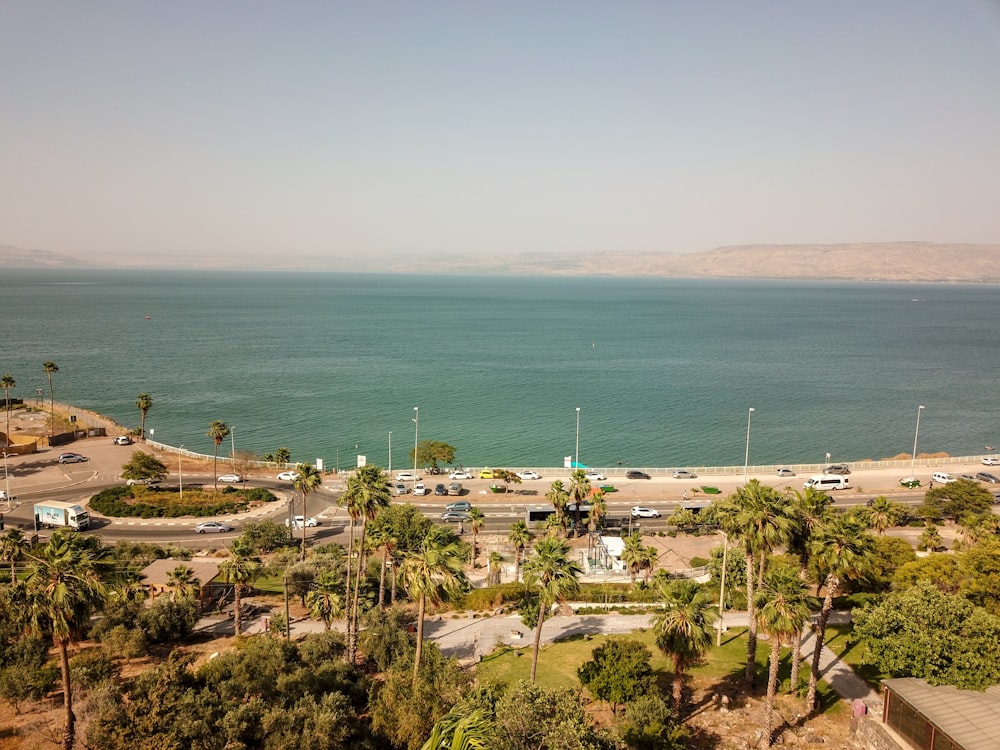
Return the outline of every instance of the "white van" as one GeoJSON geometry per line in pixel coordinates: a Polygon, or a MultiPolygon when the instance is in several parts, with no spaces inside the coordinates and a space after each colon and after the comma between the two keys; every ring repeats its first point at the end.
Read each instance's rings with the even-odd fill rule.
{"type": "Polygon", "coordinates": [[[848,476],[844,475],[817,475],[809,478],[802,486],[807,489],[810,488],[820,491],[844,489],[850,488],[850,481],[848,476]]]}
{"type": "Polygon", "coordinates": [[[944,472],[936,472],[932,474],[932,481],[937,483],[944,484],[950,483],[955,481],[954,477],[948,473],[944,472]]]}

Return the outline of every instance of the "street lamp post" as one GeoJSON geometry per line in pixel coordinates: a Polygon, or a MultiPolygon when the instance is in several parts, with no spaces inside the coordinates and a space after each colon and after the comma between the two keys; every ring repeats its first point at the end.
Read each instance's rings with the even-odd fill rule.
{"type": "Polygon", "coordinates": [[[179,484],[179,492],[180,500],[183,500],[183,486],[182,463],[182,451],[184,450],[184,446],[182,444],[178,449],[178,462],[179,484]]]}
{"type": "Polygon", "coordinates": [[[751,417],[755,410],[752,406],[748,411],[747,431],[746,442],[746,448],[744,470],[744,484],[746,484],[748,480],[748,465],[749,451],[750,435],[751,417]]]}
{"type": "Polygon", "coordinates": [[[412,421],[415,423],[415,436],[414,459],[414,465],[413,478],[414,490],[417,481],[418,461],[418,447],[419,411],[418,406],[414,407],[415,416],[412,421]]]}
{"type": "Polygon", "coordinates": [[[580,407],[576,407],[576,437],[574,457],[574,469],[579,468],[579,444],[580,422],[580,407]]]}
{"type": "Polygon", "coordinates": [[[392,431],[388,431],[388,465],[387,472],[391,477],[392,465],[392,450],[391,439],[392,431]]]}
{"type": "Polygon", "coordinates": [[[924,405],[919,405],[917,415],[915,433],[913,451],[911,458],[911,471],[910,478],[911,480],[915,479],[915,460],[917,452],[917,445],[919,430],[920,418],[921,414],[924,409],[924,405]]]}
{"type": "Polygon", "coordinates": [[[232,464],[235,468],[235,427],[231,425],[230,429],[232,457],[232,464]]]}

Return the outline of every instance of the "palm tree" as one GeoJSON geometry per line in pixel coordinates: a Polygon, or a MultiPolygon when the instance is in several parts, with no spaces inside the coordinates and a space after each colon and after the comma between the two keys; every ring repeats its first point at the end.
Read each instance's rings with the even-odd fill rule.
{"type": "Polygon", "coordinates": [[[333,620],[343,615],[343,598],[341,594],[342,585],[333,571],[327,571],[318,577],[314,587],[307,593],[306,602],[312,616],[323,621],[325,631],[329,631],[333,620]]]}
{"type": "Polygon", "coordinates": [[[301,546],[300,560],[305,560],[306,552],[306,521],[308,517],[307,510],[307,495],[322,485],[322,475],[314,465],[298,463],[295,469],[297,475],[292,484],[293,489],[301,494],[302,502],[301,546]]]}
{"type": "Polygon", "coordinates": [[[424,618],[427,601],[438,603],[447,597],[463,590],[467,584],[463,568],[467,549],[449,530],[433,527],[424,539],[419,549],[407,553],[403,563],[402,575],[404,585],[412,598],[416,598],[418,603],[416,648],[414,660],[413,683],[417,680],[422,652],[424,627],[424,618]]]}
{"type": "Polygon", "coordinates": [[[883,535],[888,528],[896,525],[906,513],[906,507],[899,503],[888,499],[884,496],[878,496],[872,500],[870,505],[862,509],[869,525],[879,536],[883,535]]]}
{"type": "Polygon", "coordinates": [[[10,423],[11,405],[9,392],[11,388],[16,387],[16,381],[11,374],[5,373],[0,378],[0,387],[4,388],[5,394],[6,426],[5,435],[5,446],[10,446],[10,423]]]}
{"type": "Polygon", "coordinates": [[[146,393],[140,393],[137,399],[136,406],[140,410],[141,418],[140,436],[144,441],[145,435],[144,427],[147,414],[153,404],[152,397],[146,393]]]}
{"type": "Polygon", "coordinates": [[[36,556],[32,554],[23,581],[24,611],[32,630],[39,634],[50,633],[59,654],[63,686],[65,719],[62,742],[63,750],[71,750],[75,741],[75,719],[68,648],[75,634],[88,623],[92,613],[100,609],[108,591],[100,574],[108,550],[94,545],[89,539],[64,530],[57,530],[36,556]]]}
{"type": "Polygon", "coordinates": [[[381,467],[374,465],[367,465],[358,468],[354,475],[348,478],[346,490],[337,502],[346,507],[351,518],[351,544],[353,550],[353,528],[357,518],[362,520],[361,535],[354,581],[354,590],[352,595],[348,576],[348,602],[347,657],[352,664],[356,656],[358,615],[360,592],[360,581],[365,561],[365,538],[367,522],[375,518],[379,511],[389,506],[391,498],[386,477],[381,467]]]}
{"type": "Polygon", "coordinates": [[[252,555],[251,550],[240,543],[234,542],[232,549],[232,556],[220,565],[219,569],[223,580],[234,585],[234,624],[235,636],[241,636],[241,612],[242,594],[244,590],[250,590],[257,579],[262,573],[262,565],[260,559],[252,555]]]}
{"type": "Polygon", "coordinates": [[[780,650],[783,643],[800,643],[802,630],[809,615],[809,601],[805,583],[797,574],[785,568],[768,575],[763,585],[756,590],[755,608],[759,627],[771,640],[767,692],[763,725],[766,746],[772,745],[772,731],[771,722],[775,694],[777,690],[780,662],[780,650]]]}
{"type": "Polygon", "coordinates": [[[509,533],[508,540],[514,548],[515,554],[515,569],[514,582],[520,581],[520,567],[523,551],[527,545],[531,543],[534,536],[523,519],[519,519],[512,524],[509,533]]]}
{"type": "Polygon", "coordinates": [[[640,534],[636,533],[629,536],[625,539],[623,550],[621,556],[621,560],[627,567],[629,574],[631,584],[635,583],[636,577],[641,568],[645,548],[640,534]]]}
{"type": "Polygon", "coordinates": [[[753,479],[720,504],[718,509],[720,524],[730,538],[741,543],[745,553],[748,618],[748,639],[745,683],[748,689],[753,687],[755,676],[756,658],[757,624],[754,609],[754,591],[757,581],[761,579],[768,556],[773,549],[789,540],[795,524],[790,504],[772,488],[761,484],[758,479],[753,479]]]}
{"type": "Polygon", "coordinates": [[[875,547],[874,539],[858,520],[850,516],[836,515],[819,524],[815,530],[810,545],[811,558],[819,573],[819,581],[825,589],[825,596],[817,625],[814,632],[815,643],[806,702],[807,710],[811,712],[815,709],[821,652],[825,641],[825,631],[834,598],[838,593],[843,581],[848,578],[857,578],[869,567],[875,547]]]}
{"type": "Polygon", "coordinates": [[[935,551],[942,547],[943,541],[940,532],[934,524],[926,526],[919,540],[918,549],[935,551]]]}
{"type": "Polygon", "coordinates": [[[419,750],[480,750],[496,746],[496,731],[493,722],[487,717],[483,708],[477,708],[468,713],[458,705],[435,724],[429,737],[419,750]]]}
{"type": "Polygon", "coordinates": [[[503,559],[503,555],[498,551],[491,551],[488,556],[488,565],[487,586],[498,586],[501,582],[501,575],[503,559]]]}
{"type": "Polygon", "coordinates": [[[472,537],[472,565],[473,571],[476,567],[476,561],[478,556],[477,543],[477,539],[478,533],[485,527],[485,516],[479,508],[474,507],[468,512],[472,537]]]}
{"type": "Polygon", "coordinates": [[[10,567],[10,572],[11,584],[16,584],[17,580],[16,575],[16,563],[23,559],[29,547],[28,543],[20,529],[12,528],[7,530],[3,536],[0,536],[0,561],[9,563],[10,567]]]}
{"type": "Polygon", "coordinates": [[[570,550],[569,544],[564,540],[551,537],[545,537],[534,545],[535,554],[524,563],[525,582],[526,586],[538,589],[539,607],[534,639],[530,681],[533,685],[535,681],[542,628],[546,614],[551,605],[575,594],[580,589],[577,575],[582,572],[580,566],[569,558],[570,550]]]}
{"type": "Polygon", "coordinates": [[[222,420],[217,420],[212,422],[208,431],[207,435],[213,440],[215,448],[214,453],[214,486],[217,491],[218,474],[217,469],[218,451],[220,444],[230,435],[230,429],[222,420]]]}
{"type": "Polygon", "coordinates": [[[167,574],[167,583],[173,588],[174,598],[189,599],[198,598],[201,590],[201,582],[194,574],[194,569],[185,565],[179,565],[167,574]]]}
{"type": "Polygon", "coordinates": [[[608,512],[605,497],[605,493],[601,490],[596,490],[593,495],[591,510],[589,515],[588,524],[588,530],[594,532],[601,525],[602,519],[606,517],[608,512]]]}
{"type": "Polygon", "coordinates": [[[639,563],[640,569],[643,573],[645,583],[649,583],[651,577],[659,557],[657,549],[652,546],[645,546],[642,551],[639,563]]]}
{"type": "Polygon", "coordinates": [[[686,669],[696,663],[711,646],[713,637],[712,627],[715,617],[708,598],[693,581],[681,580],[663,585],[659,592],[667,606],[666,611],[654,618],[652,625],[657,646],[664,655],[673,661],[674,671],[672,690],[674,710],[679,717],[683,698],[683,680],[686,669]]]}
{"type": "Polygon", "coordinates": [[[43,371],[48,377],[50,389],[50,436],[54,434],[54,403],[53,374],[59,371],[58,365],[51,361],[47,361],[43,363],[43,371]]]}
{"type": "Polygon", "coordinates": [[[569,501],[575,505],[574,515],[574,536],[578,535],[581,525],[581,507],[584,502],[591,495],[591,485],[584,469],[575,469],[571,476],[570,485],[568,492],[569,501]]]}
{"type": "Polygon", "coordinates": [[[546,495],[546,499],[551,503],[555,511],[559,526],[565,535],[566,526],[565,517],[565,511],[569,501],[569,496],[565,489],[561,480],[557,480],[552,483],[550,490],[546,495]]]}

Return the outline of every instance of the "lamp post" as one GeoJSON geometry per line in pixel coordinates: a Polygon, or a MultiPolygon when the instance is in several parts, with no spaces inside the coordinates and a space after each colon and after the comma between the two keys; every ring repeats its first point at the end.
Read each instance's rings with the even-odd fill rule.
{"type": "Polygon", "coordinates": [[[414,490],[417,481],[418,451],[419,409],[416,405],[414,408],[415,416],[412,421],[415,423],[415,436],[414,459],[414,465],[413,478],[414,490]]]}
{"type": "Polygon", "coordinates": [[[8,460],[8,453],[4,449],[3,454],[5,482],[5,491],[7,503],[7,512],[10,512],[12,508],[12,499],[9,482],[8,460]]]}
{"type": "Polygon", "coordinates": [[[917,414],[913,452],[911,458],[911,473],[910,478],[911,480],[915,479],[915,460],[917,452],[917,444],[919,431],[920,417],[925,405],[919,405],[917,414]]]}
{"type": "Polygon", "coordinates": [[[235,427],[230,425],[230,431],[232,451],[232,463],[235,468],[235,427]]]}
{"type": "Polygon", "coordinates": [[[576,437],[574,457],[574,469],[579,468],[579,444],[580,422],[580,407],[576,407],[576,437]]]}
{"type": "Polygon", "coordinates": [[[182,452],[185,448],[182,444],[178,449],[178,462],[179,484],[179,494],[181,501],[183,498],[183,486],[182,463],[182,452]]]}
{"type": "Polygon", "coordinates": [[[391,439],[392,431],[388,431],[388,465],[387,472],[391,477],[392,465],[392,452],[391,439]]]}
{"type": "Polygon", "coordinates": [[[831,459],[831,455],[828,451],[825,455],[826,461],[826,465],[829,465],[831,459]]]}
{"type": "Polygon", "coordinates": [[[752,406],[748,411],[746,446],[744,470],[744,484],[746,484],[748,480],[748,467],[749,449],[750,435],[751,417],[755,410],[752,406]]]}

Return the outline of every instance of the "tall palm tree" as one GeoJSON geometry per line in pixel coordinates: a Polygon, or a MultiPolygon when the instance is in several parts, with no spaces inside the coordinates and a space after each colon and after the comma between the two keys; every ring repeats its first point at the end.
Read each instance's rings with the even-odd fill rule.
{"type": "Polygon", "coordinates": [[[552,483],[550,490],[546,495],[546,499],[551,503],[555,511],[559,526],[565,535],[566,527],[565,511],[569,501],[569,496],[561,480],[557,480],[552,483]]]}
{"type": "Polygon", "coordinates": [[[357,629],[359,613],[360,584],[365,558],[365,536],[368,521],[374,519],[381,510],[389,506],[391,498],[386,476],[381,467],[374,465],[367,465],[358,468],[356,472],[348,478],[345,491],[337,503],[346,506],[351,519],[351,543],[353,548],[353,528],[357,518],[362,521],[357,564],[354,576],[354,587],[353,594],[348,584],[348,604],[347,655],[349,661],[353,662],[356,656],[357,642],[357,629]]]}
{"type": "Polygon", "coordinates": [[[519,519],[511,525],[508,540],[514,548],[515,554],[515,569],[514,582],[520,581],[520,568],[523,551],[532,541],[533,535],[526,523],[523,519],[519,519]]]}
{"type": "Polygon", "coordinates": [[[476,507],[472,507],[468,513],[472,535],[472,567],[475,571],[478,554],[477,538],[480,531],[484,528],[486,518],[482,511],[476,507]]]}
{"type": "Polygon", "coordinates": [[[503,559],[503,555],[498,551],[493,551],[489,553],[487,562],[488,566],[487,586],[498,586],[501,582],[501,575],[503,559]]]}
{"type": "Polygon", "coordinates": [[[53,374],[59,371],[58,365],[51,361],[47,361],[43,363],[43,372],[47,375],[50,388],[50,436],[54,434],[54,401],[53,374]]]}
{"type": "Polygon", "coordinates": [[[222,420],[217,420],[212,422],[207,434],[214,441],[214,486],[217,491],[218,474],[217,469],[218,451],[220,444],[230,435],[230,429],[222,420]]]}
{"type": "Polygon", "coordinates": [[[144,427],[147,414],[153,404],[153,399],[148,393],[140,393],[137,399],[136,406],[140,410],[141,418],[140,436],[144,441],[145,435],[144,427]]]}
{"type": "Polygon", "coordinates": [[[463,568],[467,549],[450,530],[434,527],[427,534],[418,550],[408,552],[404,559],[402,571],[403,583],[410,596],[418,601],[416,650],[414,660],[413,683],[417,681],[422,653],[425,611],[427,602],[438,603],[445,598],[458,593],[466,587],[467,581],[463,568]]]}
{"type": "Polygon", "coordinates": [[[759,627],[771,640],[766,702],[763,723],[766,746],[772,745],[772,719],[774,699],[778,685],[781,645],[800,643],[802,630],[809,615],[809,600],[805,583],[796,573],[784,568],[769,574],[762,585],[756,589],[755,609],[759,627]]]}
{"type": "Polygon", "coordinates": [[[645,547],[640,534],[636,533],[626,537],[621,556],[622,562],[626,565],[629,573],[631,583],[634,584],[641,567],[644,556],[645,547]]]}
{"type": "Polygon", "coordinates": [[[569,501],[575,505],[574,514],[574,536],[579,535],[581,524],[581,507],[585,500],[590,497],[591,491],[591,485],[584,469],[575,469],[571,475],[570,486],[568,490],[569,501]]]}
{"type": "Polygon", "coordinates": [[[708,598],[693,581],[679,580],[663,584],[660,589],[660,596],[666,603],[666,610],[654,618],[652,625],[657,646],[664,655],[672,660],[674,667],[674,676],[672,684],[672,697],[675,712],[680,715],[683,697],[683,680],[686,669],[698,661],[711,646],[713,636],[712,627],[715,617],[708,598]]]}
{"type": "Polygon", "coordinates": [[[50,634],[59,653],[64,697],[65,721],[62,740],[63,750],[71,750],[75,741],[75,719],[68,648],[73,638],[89,621],[91,614],[100,609],[108,592],[100,574],[107,555],[107,549],[97,547],[86,538],[58,529],[36,555],[29,555],[30,561],[23,579],[23,609],[32,630],[39,634],[50,634]]]}
{"type": "Polygon", "coordinates": [[[457,706],[435,724],[428,739],[419,750],[481,750],[496,746],[497,733],[494,724],[487,716],[483,708],[478,708],[469,712],[457,706]]]}
{"type": "Polygon", "coordinates": [[[818,622],[814,631],[815,643],[806,702],[806,709],[811,712],[815,709],[821,652],[825,641],[825,632],[834,597],[838,594],[844,580],[861,576],[869,568],[875,549],[874,539],[867,529],[854,517],[843,515],[835,515],[818,525],[814,531],[810,546],[811,559],[819,572],[819,580],[826,591],[818,622]]]}
{"type": "Polygon", "coordinates": [[[659,554],[656,548],[652,546],[645,546],[642,551],[639,563],[640,569],[643,573],[645,583],[649,583],[655,567],[659,558],[659,554]]]}
{"type": "Polygon", "coordinates": [[[201,590],[201,582],[194,574],[194,569],[186,565],[178,565],[171,571],[167,573],[167,582],[173,589],[174,597],[181,599],[191,599],[198,598],[201,590]]]}
{"type": "Polygon", "coordinates": [[[10,422],[11,406],[9,390],[16,387],[16,381],[12,375],[8,373],[4,373],[0,378],[0,387],[4,388],[5,394],[6,428],[5,431],[5,446],[10,445],[10,422]]]}
{"type": "Polygon", "coordinates": [[[29,547],[28,542],[21,530],[16,528],[9,528],[0,538],[0,561],[8,563],[10,567],[11,584],[16,584],[17,580],[16,573],[16,563],[24,559],[26,553],[29,547]]]}
{"type": "Polygon", "coordinates": [[[368,531],[368,535],[372,542],[374,549],[381,551],[379,582],[378,605],[380,609],[384,608],[386,576],[389,563],[389,558],[391,553],[395,548],[398,542],[396,538],[392,536],[390,530],[386,528],[368,531]]]}
{"type": "Polygon", "coordinates": [[[906,507],[900,503],[891,500],[883,496],[878,496],[872,500],[870,505],[861,510],[869,525],[879,536],[883,535],[887,529],[896,525],[907,512],[906,507]]]}
{"type": "Polygon", "coordinates": [[[253,584],[262,573],[262,564],[259,558],[253,555],[251,550],[240,543],[234,543],[232,547],[232,556],[220,565],[220,573],[224,582],[234,584],[234,628],[236,636],[240,636],[242,632],[241,608],[243,591],[252,589],[253,584]]]}
{"type": "Polygon", "coordinates": [[[307,496],[313,491],[320,487],[322,482],[322,475],[314,465],[298,463],[295,469],[297,475],[292,484],[293,489],[302,496],[302,510],[303,522],[301,526],[301,543],[300,560],[305,560],[306,552],[306,521],[308,517],[307,510],[307,496]]]}
{"type": "Polygon", "coordinates": [[[524,563],[525,583],[527,587],[537,589],[539,597],[539,611],[535,630],[530,680],[533,685],[535,681],[542,628],[547,611],[554,603],[564,601],[579,590],[579,582],[577,577],[582,571],[579,565],[571,560],[569,544],[564,540],[546,536],[534,545],[535,554],[524,563]]]}
{"type": "Polygon", "coordinates": [[[730,538],[742,544],[745,556],[748,617],[748,639],[745,683],[748,689],[753,687],[756,666],[757,624],[754,609],[754,592],[757,581],[761,579],[768,556],[777,547],[788,542],[795,524],[790,503],[775,490],[762,484],[756,479],[752,479],[718,506],[719,523],[730,538]]]}
{"type": "Polygon", "coordinates": [[[602,490],[596,490],[593,494],[592,504],[588,522],[588,530],[594,532],[601,525],[602,519],[606,517],[608,512],[605,494],[602,490]]]}
{"type": "Polygon", "coordinates": [[[333,621],[343,614],[343,607],[342,584],[335,573],[331,571],[326,571],[316,580],[315,585],[306,596],[306,602],[311,615],[321,620],[324,624],[324,630],[329,632],[333,621]]]}

